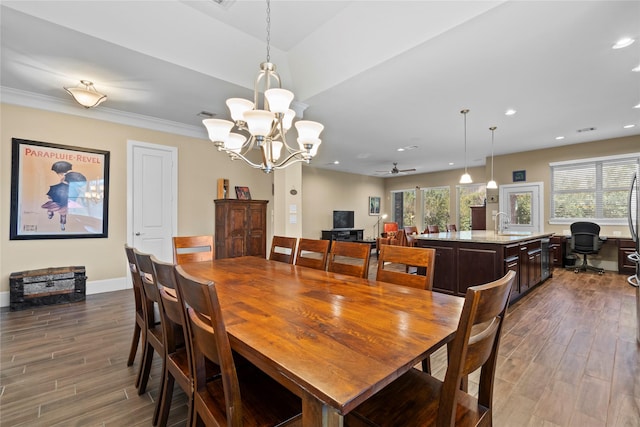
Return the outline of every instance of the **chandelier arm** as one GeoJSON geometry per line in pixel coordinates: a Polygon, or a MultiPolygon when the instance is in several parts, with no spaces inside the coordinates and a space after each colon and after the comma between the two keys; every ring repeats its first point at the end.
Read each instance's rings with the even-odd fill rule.
{"type": "Polygon", "coordinates": [[[293,161],[285,163],[281,163],[272,167],[273,170],[280,170],[292,165],[296,163],[303,162],[308,164],[310,163],[310,159],[298,158],[293,161]]]}
{"type": "Polygon", "coordinates": [[[293,162],[291,164],[295,163],[296,162],[304,161],[307,163],[309,163],[311,157],[306,158],[308,154],[306,150],[298,150],[291,153],[284,159],[276,165],[275,164],[274,169],[281,169],[289,165],[287,164],[290,160],[296,158],[296,156],[302,155],[303,157],[297,159],[293,162]]]}
{"type": "Polygon", "coordinates": [[[232,159],[233,160],[240,159],[244,161],[253,168],[260,169],[264,168],[262,164],[257,164],[251,161],[241,153],[237,153],[227,149],[223,148],[222,147],[222,151],[226,152],[232,159]]]}

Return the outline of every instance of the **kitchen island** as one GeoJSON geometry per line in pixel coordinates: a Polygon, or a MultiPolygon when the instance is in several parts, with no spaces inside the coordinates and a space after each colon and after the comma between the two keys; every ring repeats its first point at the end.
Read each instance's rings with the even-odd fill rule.
{"type": "Polygon", "coordinates": [[[509,269],[515,271],[517,276],[511,296],[512,301],[518,298],[551,275],[552,264],[549,260],[548,239],[554,233],[534,233],[520,232],[498,233],[488,230],[476,230],[472,231],[448,232],[414,235],[414,246],[436,249],[436,255],[433,290],[449,294],[464,296],[468,287],[490,282],[504,276],[509,269]]]}

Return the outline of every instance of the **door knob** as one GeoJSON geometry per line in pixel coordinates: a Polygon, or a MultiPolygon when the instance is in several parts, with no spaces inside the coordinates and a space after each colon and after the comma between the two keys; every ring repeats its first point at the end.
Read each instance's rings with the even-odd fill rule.
{"type": "Polygon", "coordinates": [[[136,236],[140,236],[142,234],[140,232],[136,232],[135,234],[136,236]]]}

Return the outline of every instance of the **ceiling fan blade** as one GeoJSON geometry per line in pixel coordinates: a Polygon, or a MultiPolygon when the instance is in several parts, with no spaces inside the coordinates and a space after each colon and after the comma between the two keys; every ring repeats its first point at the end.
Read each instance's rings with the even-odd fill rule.
{"type": "Polygon", "coordinates": [[[412,172],[417,170],[414,168],[410,169],[407,169],[399,170],[399,172],[412,172]]]}

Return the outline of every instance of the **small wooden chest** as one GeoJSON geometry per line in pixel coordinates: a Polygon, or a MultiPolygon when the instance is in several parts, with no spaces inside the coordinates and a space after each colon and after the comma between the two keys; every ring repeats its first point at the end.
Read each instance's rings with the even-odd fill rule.
{"type": "Polygon", "coordinates": [[[67,267],[48,268],[12,273],[10,277],[10,310],[21,310],[29,307],[36,306],[81,301],[85,300],[86,292],[86,272],[84,266],[71,266],[67,267]]]}

